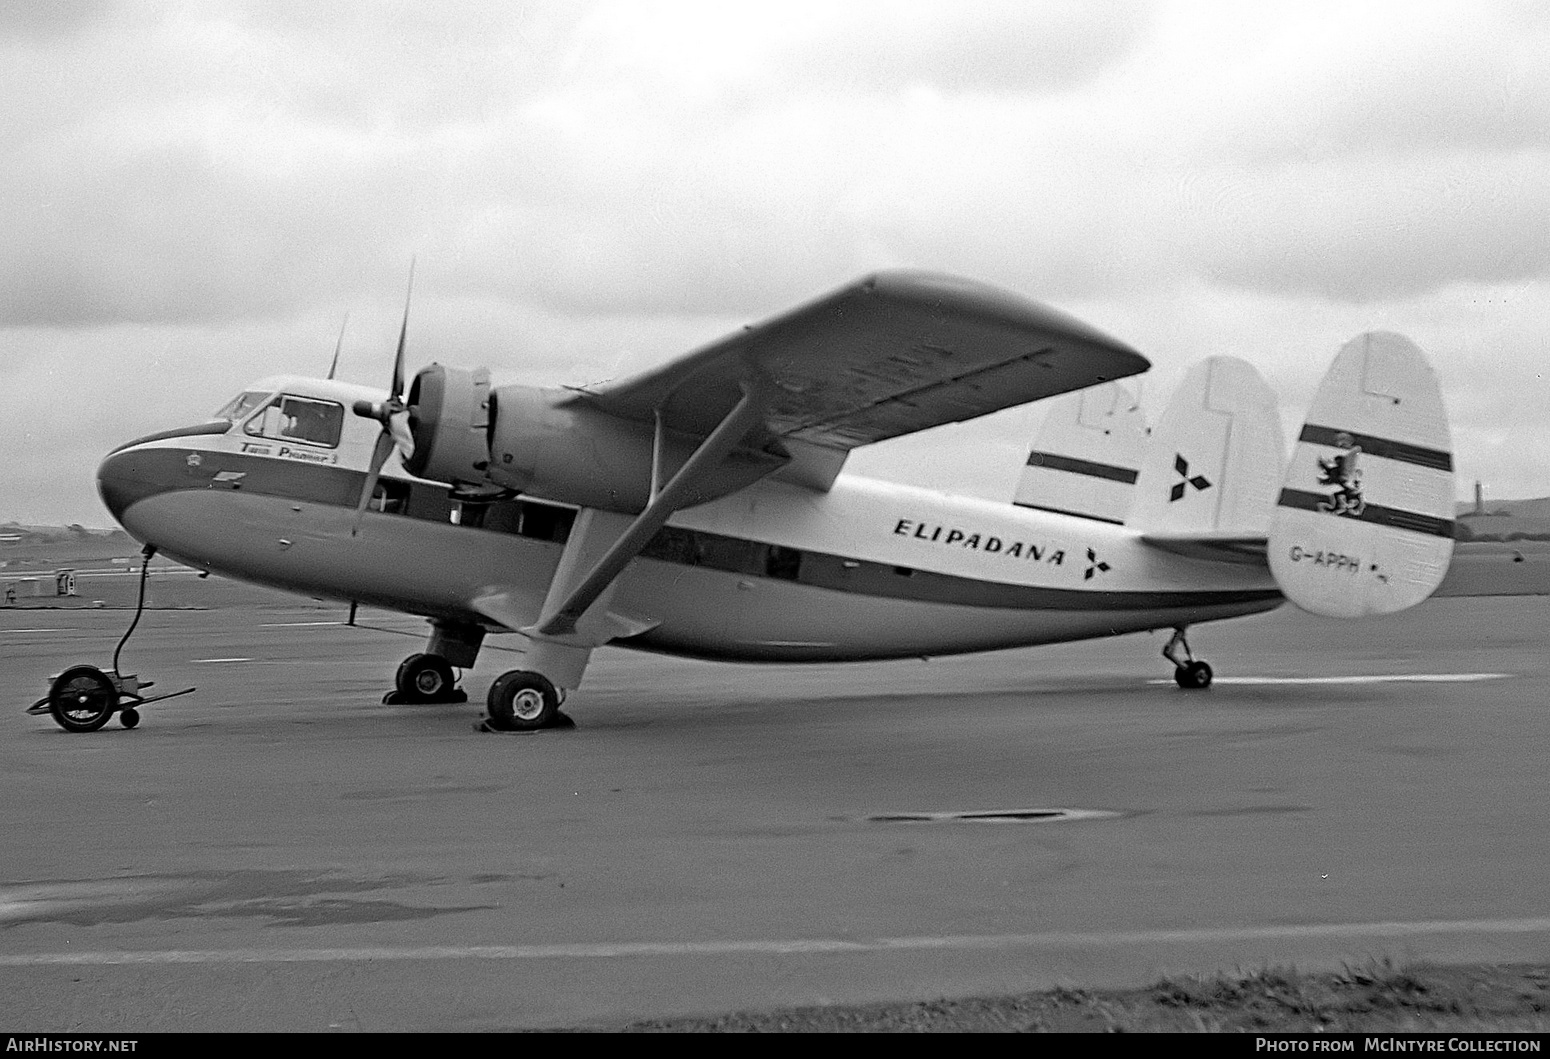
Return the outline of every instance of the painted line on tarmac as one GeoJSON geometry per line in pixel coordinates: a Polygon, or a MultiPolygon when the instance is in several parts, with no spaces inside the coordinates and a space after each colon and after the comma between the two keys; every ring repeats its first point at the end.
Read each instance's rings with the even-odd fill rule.
{"type": "Polygon", "coordinates": [[[77,631],[82,631],[62,628],[24,628],[22,629],[0,630],[0,633],[55,633],[77,631]]]}
{"type": "MultiPolygon", "coordinates": [[[[1264,685],[1307,685],[1370,684],[1394,682],[1445,683],[1472,682],[1506,678],[1514,675],[1506,673],[1451,673],[1447,674],[1391,674],[1301,677],[1244,676],[1215,678],[1212,684],[1253,686],[1264,685]]],[[[1170,679],[1149,679],[1148,684],[1167,684],[1175,682],[1170,679]]]]}
{"type": "Polygon", "coordinates": [[[264,623],[260,623],[259,628],[319,627],[324,626],[340,626],[347,623],[340,621],[311,621],[306,622],[264,623]]]}
{"type": "MultiPolygon", "coordinates": [[[[141,572],[138,566],[132,569],[79,569],[74,572],[78,578],[85,577],[97,578],[102,577],[139,577],[141,572]]],[[[203,572],[196,569],[179,566],[151,566],[150,577],[181,576],[197,577],[203,572]]]]}
{"type": "Polygon", "coordinates": [[[1513,935],[1550,933],[1550,916],[1516,919],[1349,923],[1155,930],[1123,932],[1057,932],[1032,934],[909,936],[856,940],[835,938],[498,945],[325,948],[246,948],[218,950],[91,951],[0,955],[0,966],[230,964],[459,960],[522,960],[751,955],[818,955],[838,953],[1004,950],[1319,939],[1395,939],[1462,934],[1513,935]]]}
{"type": "Polygon", "coordinates": [[[190,660],[190,664],[243,663],[250,662],[255,659],[247,657],[228,657],[226,658],[211,658],[190,660]]]}

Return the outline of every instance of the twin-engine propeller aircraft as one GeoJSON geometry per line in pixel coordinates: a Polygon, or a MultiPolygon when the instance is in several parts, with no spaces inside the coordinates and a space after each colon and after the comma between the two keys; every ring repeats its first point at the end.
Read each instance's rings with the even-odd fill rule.
{"type": "Polygon", "coordinates": [[[388,393],[327,379],[276,377],[257,382],[205,423],[145,437],[114,450],[99,467],[99,491],[114,516],[136,539],[189,566],[279,588],[421,615],[431,622],[427,647],[403,661],[389,702],[466,701],[453,672],[473,666],[487,633],[516,633],[525,660],[488,688],[491,725],[522,730],[549,724],[601,645],[738,661],[872,660],[1000,649],[1173,628],[1165,653],[1182,688],[1208,687],[1212,668],[1192,655],[1183,634],[1192,624],[1268,611],[1288,599],[1316,613],[1346,617],[1392,612],[1421,602],[1440,582],[1451,558],[1453,489],[1448,429],[1436,379],[1418,349],[1397,334],[1365,334],[1343,348],[1325,377],[1288,463],[1273,394],[1249,364],[1215,357],[1194,367],[1153,431],[1117,380],[1146,371],[1150,362],[1129,347],[1053,309],[966,279],[903,271],[879,273],[635,377],[584,388],[491,387],[488,370],[429,365],[405,389],[403,332],[388,393]],[[1062,394],[1030,456],[1015,502],[1003,503],[840,475],[852,448],[1062,394]]]}

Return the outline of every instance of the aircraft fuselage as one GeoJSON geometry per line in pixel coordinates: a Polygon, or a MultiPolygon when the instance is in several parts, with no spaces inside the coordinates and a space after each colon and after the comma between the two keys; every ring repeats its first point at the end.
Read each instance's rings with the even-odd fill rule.
{"type": "MultiPolygon", "coordinates": [[[[1083,639],[1226,618],[1272,609],[1284,599],[1265,569],[1200,561],[1149,547],[1123,526],[843,475],[827,493],[768,479],[723,499],[680,511],[623,573],[611,606],[653,626],[617,644],[686,655],[748,661],[831,661],[938,655],[1083,639]]],[[[448,622],[495,626],[474,601],[500,597],[502,622],[513,629],[537,619],[575,512],[527,497],[475,507],[458,503],[445,485],[410,479],[390,463],[380,496],[351,535],[373,438],[373,424],[347,415],[336,445],[272,438],[239,423],[171,432],[124,446],[105,459],[98,485],[110,510],[132,535],[189,566],[282,589],[413,613],[448,622]]],[[[290,379],[263,385],[345,405],[375,391],[334,382],[290,379]]]]}

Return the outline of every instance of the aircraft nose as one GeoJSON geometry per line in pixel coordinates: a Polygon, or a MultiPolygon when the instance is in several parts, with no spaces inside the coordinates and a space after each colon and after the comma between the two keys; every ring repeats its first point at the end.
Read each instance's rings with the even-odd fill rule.
{"type": "Polygon", "coordinates": [[[115,520],[139,538],[132,524],[134,505],[145,498],[178,488],[189,467],[196,465],[198,456],[151,443],[172,439],[224,433],[229,427],[229,423],[217,422],[155,433],[120,446],[105,456],[97,471],[98,493],[115,520]]]}
{"type": "Polygon", "coordinates": [[[125,515],[136,502],[165,489],[166,483],[157,484],[153,479],[151,461],[144,450],[130,447],[117,450],[105,458],[99,466],[97,473],[98,492],[104,504],[115,520],[133,532],[125,515]]]}

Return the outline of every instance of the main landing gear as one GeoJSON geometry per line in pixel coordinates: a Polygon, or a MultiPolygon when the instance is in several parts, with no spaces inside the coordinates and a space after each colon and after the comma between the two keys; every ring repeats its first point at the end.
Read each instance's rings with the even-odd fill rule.
{"type": "Polygon", "coordinates": [[[555,725],[564,696],[546,677],[534,672],[515,670],[503,674],[494,681],[487,695],[488,726],[501,731],[531,731],[555,725]]]}
{"type": "Polygon", "coordinates": [[[1180,688],[1187,690],[1197,690],[1209,687],[1212,683],[1213,675],[1212,669],[1205,661],[1194,658],[1188,645],[1185,625],[1174,628],[1174,634],[1165,645],[1161,653],[1167,659],[1175,665],[1174,677],[1180,688]]]}
{"type": "Polygon", "coordinates": [[[482,626],[436,618],[431,620],[431,635],[424,651],[408,656],[397,669],[394,690],[383,696],[384,704],[456,704],[468,702],[467,693],[457,687],[456,669],[465,670],[474,667],[485,632],[482,626]]]}
{"type": "Polygon", "coordinates": [[[453,667],[446,658],[438,654],[416,653],[406,658],[399,667],[395,679],[395,689],[384,696],[383,702],[387,704],[453,704],[467,702],[467,693],[457,687],[453,667]]]}
{"type": "MultiPolygon", "coordinates": [[[[385,704],[467,703],[469,695],[457,686],[457,671],[474,667],[485,632],[482,626],[432,618],[432,633],[424,651],[408,656],[398,668],[394,689],[382,698],[385,704]]],[[[495,680],[487,695],[488,728],[499,731],[529,731],[543,728],[568,726],[568,722],[559,711],[565,696],[550,679],[536,671],[509,671],[495,680]]],[[[539,658],[538,663],[551,672],[555,672],[539,658]]]]}

